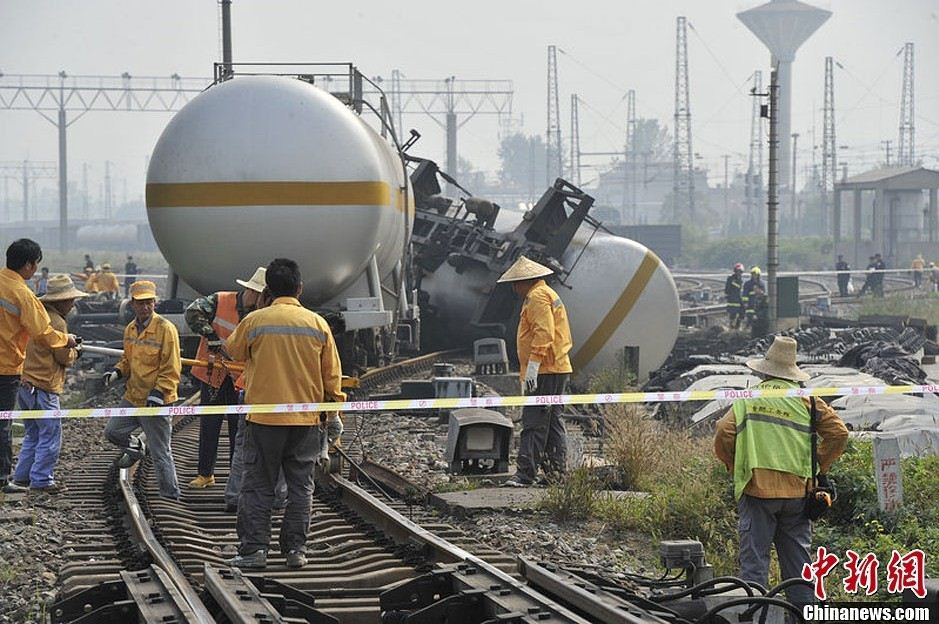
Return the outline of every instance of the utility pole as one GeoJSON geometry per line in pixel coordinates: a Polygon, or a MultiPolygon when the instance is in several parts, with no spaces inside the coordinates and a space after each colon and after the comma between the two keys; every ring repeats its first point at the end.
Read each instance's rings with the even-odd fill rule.
{"type": "Polygon", "coordinates": [[[906,42],[901,51],[904,56],[898,147],[898,166],[913,166],[915,162],[914,89],[914,46],[913,42],[906,42]]]}
{"type": "Polygon", "coordinates": [[[690,101],[687,47],[687,24],[685,16],[678,16],[676,22],[676,52],[674,125],[675,131],[673,161],[673,189],[674,217],[677,222],[694,217],[694,190],[690,101]]]}
{"type": "MultiPolygon", "coordinates": [[[[454,91],[455,75],[445,79],[447,109],[445,117],[447,157],[447,169],[451,176],[458,176],[458,160],[457,133],[458,127],[456,108],[456,102],[454,91]]],[[[451,193],[455,192],[456,188],[448,184],[451,193]]]]}
{"type": "MultiPolygon", "coordinates": [[[[626,152],[624,176],[624,203],[631,218],[632,223],[636,224],[638,213],[637,201],[637,156],[636,135],[637,127],[635,90],[630,89],[627,94],[627,129],[626,152]]],[[[625,214],[621,222],[626,223],[625,214]]]]}
{"type": "Polygon", "coordinates": [[[769,163],[767,213],[767,251],[768,287],[767,292],[770,324],[769,328],[770,332],[775,331],[777,314],[776,305],[776,275],[779,262],[778,251],[778,162],[779,143],[778,130],[779,87],[777,72],[774,68],[770,75],[769,100],[769,163]]]}
{"type": "Polygon", "coordinates": [[[546,142],[546,183],[549,187],[554,184],[555,178],[563,176],[561,133],[558,84],[557,59],[557,47],[549,44],[547,52],[547,119],[546,142]]]}
{"type": "Polygon", "coordinates": [[[759,69],[753,73],[753,86],[751,90],[752,103],[749,155],[747,177],[747,220],[749,225],[757,229],[761,228],[763,223],[762,214],[763,188],[763,132],[762,97],[758,96],[763,92],[762,73],[759,69]]]}
{"type": "Polygon", "coordinates": [[[723,194],[723,212],[725,219],[729,213],[729,178],[728,167],[730,155],[723,155],[724,171],[723,194]]]}
{"type": "Polygon", "coordinates": [[[833,196],[835,179],[837,175],[837,165],[834,92],[833,73],[833,57],[825,57],[824,100],[823,121],[822,164],[822,195],[823,199],[822,228],[824,232],[828,231],[829,215],[833,205],[833,196]]]}
{"type": "Polygon", "coordinates": [[[792,230],[798,234],[801,228],[798,221],[797,206],[797,187],[796,183],[797,177],[797,142],[799,137],[799,133],[791,133],[792,143],[791,186],[790,190],[791,202],[791,218],[793,219],[792,230]]]}
{"type": "Polygon", "coordinates": [[[570,160],[570,166],[572,182],[575,186],[579,187],[581,183],[580,139],[579,134],[579,121],[578,98],[577,94],[571,94],[571,117],[570,160]]]}
{"type": "MultiPolygon", "coordinates": [[[[55,179],[58,175],[58,170],[55,162],[39,162],[24,160],[0,163],[0,173],[7,179],[11,177],[19,182],[23,188],[22,201],[22,214],[24,223],[29,221],[30,186],[36,179],[55,179]]],[[[13,218],[12,210],[8,210],[7,217],[11,222],[13,218]]]]}
{"type": "Polygon", "coordinates": [[[881,145],[883,145],[885,149],[885,158],[886,166],[888,167],[892,166],[891,157],[891,149],[892,140],[885,140],[881,141],[881,145]]]}

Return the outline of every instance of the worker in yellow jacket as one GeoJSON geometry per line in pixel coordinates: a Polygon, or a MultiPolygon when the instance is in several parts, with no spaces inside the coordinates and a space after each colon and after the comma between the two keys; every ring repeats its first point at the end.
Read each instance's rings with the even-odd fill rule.
{"type": "MultiPolygon", "coordinates": [[[[156,301],[156,285],[150,281],[138,281],[131,286],[131,305],[136,317],[124,330],[124,353],[117,366],[104,374],[105,385],[109,385],[119,379],[127,379],[121,407],[151,407],[169,405],[176,401],[181,372],[180,346],[178,332],[173,324],[154,312],[156,301]]],[[[115,416],[110,419],[105,429],[107,439],[122,449],[124,453],[118,461],[119,466],[128,467],[144,456],[146,448],[143,442],[133,434],[139,427],[145,434],[155,468],[161,497],[178,500],[179,490],[171,448],[171,416],[115,416]]]]}
{"type": "MultiPolygon", "coordinates": [[[[36,272],[42,259],[42,249],[36,242],[29,239],[20,239],[13,242],[6,250],[6,267],[0,271],[0,411],[14,410],[26,355],[27,342],[31,339],[39,342],[48,348],[74,347],[78,345],[75,336],[57,330],[52,326],[49,315],[27,284],[36,272]]],[[[10,475],[13,465],[12,442],[12,420],[0,418],[0,489],[7,493],[24,491],[10,482],[10,475]]]]}
{"type": "Polygon", "coordinates": [[[96,278],[95,285],[99,292],[103,293],[109,299],[117,299],[120,295],[120,285],[117,277],[112,271],[111,265],[108,262],[101,265],[101,271],[96,278]]]}
{"type": "MultiPolygon", "coordinates": [[[[302,291],[301,273],[295,261],[280,258],[272,261],[266,268],[266,283],[273,300],[270,306],[250,313],[239,323],[224,345],[233,359],[245,361],[246,404],[341,402],[346,399],[341,386],[341,366],[336,345],[327,322],[319,315],[302,307],[298,299],[302,291]]],[[[301,411],[283,414],[249,414],[244,429],[244,471],[237,511],[238,517],[239,553],[230,563],[235,568],[264,569],[271,536],[271,513],[278,476],[282,469],[287,485],[287,504],[281,526],[279,545],[289,568],[300,568],[306,564],[305,547],[310,519],[314,467],[322,455],[323,437],[328,436],[326,413],[301,411]]]]}
{"type": "MultiPolygon", "coordinates": [[[[572,370],[569,354],[572,347],[571,334],[565,306],[556,292],[547,285],[544,278],[554,274],[551,269],[522,256],[499,278],[498,283],[510,283],[516,294],[523,299],[517,334],[517,351],[524,392],[529,395],[560,395],[566,392],[572,370]]],[[[567,447],[566,432],[560,417],[560,405],[526,406],[523,410],[516,474],[505,483],[510,486],[527,486],[533,484],[540,468],[549,476],[564,472],[567,462],[567,447]]]]}

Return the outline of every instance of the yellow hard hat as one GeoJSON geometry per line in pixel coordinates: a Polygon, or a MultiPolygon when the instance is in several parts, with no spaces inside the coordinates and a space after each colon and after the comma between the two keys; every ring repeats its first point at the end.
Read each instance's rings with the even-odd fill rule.
{"type": "Polygon", "coordinates": [[[761,270],[759,266],[753,266],[750,271],[751,274],[761,275],[761,270]]]}

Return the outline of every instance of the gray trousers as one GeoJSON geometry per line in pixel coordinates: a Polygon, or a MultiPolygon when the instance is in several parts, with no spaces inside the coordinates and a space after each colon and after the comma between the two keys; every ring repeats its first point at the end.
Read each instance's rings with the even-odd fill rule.
{"type": "MultiPolygon", "coordinates": [[[[150,416],[146,417],[126,416],[114,416],[109,419],[105,429],[105,436],[112,443],[125,450],[130,447],[132,438],[137,439],[132,434],[138,429],[142,430],[146,437],[147,448],[152,459],[161,496],[178,500],[180,494],[171,446],[171,438],[172,420],[170,416],[150,416]]],[[[122,400],[119,407],[134,407],[130,402],[122,400]]]]}
{"type": "MultiPolygon", "coordinates": [[[[227,506],[237,507],[243,479],[244,465],[245,415],[239,415],[236,434],[230,467],[230,471],[225,490],[224,499],[227,506]]],[[[279,509],[285,508],[287,495],[287,485],[282,470],[278,476],[273,507],[279,509]]]]}
{"type": "Polygon", "coordinates": [[[277,480],[281,469],[287,485],[287,504],[281,525],[279,545],[283,554],[293,550],[304,551],[310,522],[315,462],[320,452],[322,430],[317,426],[273,426],[247,422],[244,428],[244,474],[238,506],[237,529],[240,542],[239,554],[246,555],[269,547],[271,536],[271,518],[277,480]]]}
{"type": "MultiPolygon", "coordinates": [[[[775,543],[782,579],[801,578],[802,565],[810,562],[811,523],[803,514],[804,499],[783,498],[763,499],[743,494],[738,502],[738,530],[740,541],[740,562],[742,579],[767,585],[771,546],[775,543]]],[[[800,585],[789,588],[786,593],[789,601],[801,607],[814,601],[812,588],[800,585]]]]}
{"type": "MultiPolygon", "coordinates": [[[[522,414],[522,430],[520,437],[516,474],[521,480],[534,481],[540,467],[547,474],[565,471],[567,463],[567,444],[566,431],[560,417],[561,405],[524,406],[522,414]]],[[[570,374],[539,374],[535,395],[556,395],[566,392],[570,374]]]]}

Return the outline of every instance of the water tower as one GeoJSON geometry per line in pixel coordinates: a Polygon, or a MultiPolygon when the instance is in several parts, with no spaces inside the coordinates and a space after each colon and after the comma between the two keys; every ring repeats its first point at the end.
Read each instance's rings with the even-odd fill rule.
{"type": "Polygon", "coordinates": [[[772,0],[764,4],[737,14],[737,18],[770,50],[772,67],[776,68],[779,87],[778,127],[779,145],[778,159],[780,187],[788,187],[791,180],[791,104],[792,64],[797,50],[831,15],[830,11],[817,8],[796,0],[772,0]]]}

